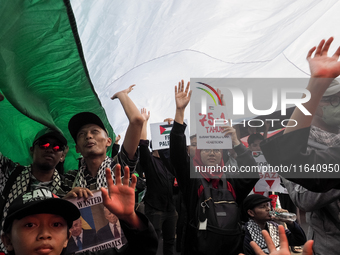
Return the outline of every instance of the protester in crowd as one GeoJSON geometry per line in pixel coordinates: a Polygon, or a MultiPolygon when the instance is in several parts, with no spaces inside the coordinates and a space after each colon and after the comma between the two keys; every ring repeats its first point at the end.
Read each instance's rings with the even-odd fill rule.
{"type": "MultiPolygon", "coordinates": [[[[260,144],[264,139],[265,139],[263,135],[259,133],[250,134],[247,140],[248,144],[248,148],[252,151],[257,151],[257,152],[261,151],[260,144]]],[[[290,198],[288,194],[285,194],[279,191],[278,195],[281,207],[284,208],[288,209],[290,213],[291,212],[297,214],[297,209],[296,207],[290,198]]],[[[298,253],[302,252],[302,247],[298,246],[292,246],[291,249],[294,253],[298,253]]],[[[268,191],[266,191],[261,193],[267,197],[269,196],[268,191]]],[[[257,191],[256,193],[254,189],[254,193],[258,194],[258,193],[257,191]]]]}
{"type": "MultiPolygon", "coordinates": [[[[78,208],[70,202],[56,197],[53,193],[43,188],[21,194],[11,205],[9,209],[9,213],[4,225],[4,233],[1,238],[10,254],[22,255],[45,254],[64,254],[63,250],[67,245],[72,224],[80,215],[78,208]]],[[[136,183],[136,177],[132,176],[132,181],[129,185],[130,173],[128,167],[125,167],[125,176],[121,180],[121,170],[120,165],[117,165],[115,170],[116,180],[116,186],[113,182],[110,169],[106,169],[106,179],[109,189],[101,188],[103,196],[103,202],[106,207],[119,218],[127,238],[130,243],[119,250],[115,248],[110,248],[106,250],[80,253],[77,254],[99,254],[103,255],[110,254],[156,254],[157,246],[157,239],[156,234],[151,224],[146,217],[134,211],[134,191],[136,183]]]]}
{"type": "MultiPolygon", "coordinates": [[[[67,146],[67,141],[61,132],[47,128],[43,128],[34,136],[32,147],[30,147],[30,152],[32,156],[32,164],[28,166],[22,166],[14,162],[0,153],[0,207],[1,223],[0,230],[2,229],[4,220],[7,216],[8,208],[13,201],[19,195],[25,192],[41,187],[45,187],[56,193],[63,195],[70,189],[62,184],[62,179],[55,167],[64,160],[65,153],[64,152],[67,146]]],[[[1,244],[0,251],[5,249],[1,242],[1,244]]]]}
{"type": "MultiPolygon", "coordinates": [[[[310,191],[293,182],[283,179],[283,183],[288,191],[291,198],[296,206],[303,211],[306,211],[306,221],[309,225],[307,238],[314,241],[313,249],[315,254],[337,254],[337,250],[340,245],[340,221],[338,216],[340,212],[339,202],[340,194],[340,190],[331,190],[325,193],[318,193],[310,191]]],[[[307,151],[320,150],[340,145],[339,123],[337,123],[337,118],[330,117],[330,113],[337,110],[340,100],[340,85],[338,81],[334,80],[325,92],[318,106],[312,121],[311,129],[309,134],[307,151]]]]}
{"type": "MultiPolygon", "coordinates": [[[[267,245],[265,243],[263,236],[261,232],[264,229],[268,231],[273,241],[276,248],[280,250],[279,236],[278,229],[278,225],[275,221],[275,217],[272,217],[269,213],[271,210],[271,198],[266,197],[259,194],[253,194],[245,198],[243,203],[243,207],[246,213],[248,214],[249,220],[245,225],[245,235],[243,247],[244,247],[244,254],[249,255],[256,254],[250,245],[250,241],[255,241],[260,248],[266,253],[268,254],[269,252],[267,245]]],[[[302,228],[295,222],[287,220],[279,220],[287,225],[286,234],[288,238],[289,244],[291,246],[304,244],[306,241],[306,237],[304,232],[302,228]]],[[[287,212],[287,210],[276,208],[275,211],[280,212],[287,212]]]]}
{"type": "Polygon", "coordinates": [[[145,173],[147,189],[144,199],[145,207],[145,214],[153,225],[160,240],[163,236],[163,255],[169,255],[174,254],[175,237],[177,217],[178,217],[173,199],[173,187],[175,178],[172,173],[173,171],[168,159],[160,156],[163,150],[155,150],[149,151],[149,140],[147,140],[147,127],[150,116],[150,110],[148,113],[145,108],[141,108],[141,113],[144,118],[143,128],[141,134],[139,147],[140,153],[140,165],[145,173]]]}
{"type": "Polygon", "coordinates": [[[255,133],[250,135],[249,135],[247,140],[248,146],[248,148],[252,151],[261,151],[260,146],[261,141],[265,140],[264,139],[264,137],[259,133],[255,133]]]}
{"type": "MultiPolygon", "coordinates": [[[[273,139],[268,139],[261,143],[261,148],[268,162],[273,166],[283,165],[284,166],[320,166],[323,164],[330,166],[338,165],[340,161],[340,147],[332,147],[326,150],[313,150],[306,153],[306,149],[310,130],[310,126],[321,99],[327,89],[331,83],[340,73],[340,63],[338,60],[340,53],[340,46],[331,58],[327,56],[328,50],[333,40],[332,36],[326,41],[322,40],[318,46],[313,48],[308,52],[307,59],[309,63],[311,73],[311,77],[307,89],[311,95],[310,100],[302,105],[312,115],[306,115],[298,108],[295,109],[290,119],[295,121],[290,121],[287,125],[284,135],[273,139]],[[311,55],[315,52],[314,58],[311,55]]],[[[308,171],[309,178],[294,178],[291,174],[282,172],[281,175],[285,176],[292,181],[301,185],[311,191],[318,192],[324,192],[333,188],[340,189],[340,178],[332,178],[330,179],[320,178],[320,175],[326,175],[323,173],[308,171]],[[313,180],[309,179],[313,176],[313,180]]],[[[338,111],[333,111],[333,118],[339,118],[338,111]]],[[[331,169],[327,167],[327,171],[331,172],[331,169]]]]}
{"type": "MultiPolygon", "coordinates": [[[[241,231],[235,225],[239,226],[238,222],[240,212],[236,204],[242,204],[243,200],[248,194],[258,180],[258,173],[250,174],[251,179],[243,178],[235,179],[229,178],[228,180],[219,174],[214,176],[204,174],[199,178],[190,178],[190,158],[186,149],[186,140],[184,132],[186,127],[184,120],[184,111],[190,100],[191,92],[189,92],[189,83],[184,90],[184,82],[183,79],[175,89],[176,111],[174,124],[170,136],[170,151],[171,161],[175,169],[177,181],[180,188],[184,195],[185,202],[188,213],[188,217],[184,240],[184,246],[181,254],[217,254],[228,251],[228,254],[237,254],[242,250],[241,231]],[[201,205],[209,204],[209,208],[215,207],[210,198],[205,201],[201,201],[209,191],[213,194],[219,194],[218,200],[230,201],[227,203],[220,203],[214,204],[222,207],[220,216],[225,216],[228,212],[228,217],[219,217],[227,227],[230,231],[227,239],[223,239],[219,234],[213,238],[210,232],[210,222],[206,225],[197,218],[197,209],[201,213],[201,205]],[[199,223],[202,230],[198,231],[197,227],[199,223]],[[197,235],[198,233],[202,233],[202,240],[197,235]],[[208,235],[210,240],[205,240],[208,235]],[[202,185],[210,186],[206,188],[202,185]]],[[[237,160],[239,166],[248,165],[257,166],[251,154],[237,138],[235,129],[231,127],[224,127],[225,135],[230,135],[234,149],[238,155],[237,160]]],[[[193,160],[195,164],[202,166],[216,165],[223,165],[222,154],[222,150],[216,149],[201,150],[196,149],[195,156],[193,160]]],[[[208,212],[208,205],[204,208],[208,212]]]]}
{"type": "Polygon", "coordinates": [[[140,113],[128,95],[131,91],[134,85],[128,88],[115,94],[112,99],[118,98],[122,105],[129,120],[129,125],[126,132],[125,138],[122,145],[121,151],[117,154],[115,158],[111,158],[106,155],[107,149],[112,144],[112,139],[110,138],[103,123],[98,116],[93,113],[87,112],[79,113],[72,117],[68,126],[70,132],[76,144],[76,151],[80,153],[83,157],[80,162],[80,166],[78,170],[68,171],[65,175],[65,183],[71,187],[76,187],[67,196],[77,196],[73,191],[81,189],[83,192],[79,196],[87,196],[92,194],[89,190],[95,190],[106,186],[105,173],[106,168],[113,169],[117,162],[124,166],[128,166],[133,173],[138,158],[136,154],[143,123],[143,119],[140,113]]]}

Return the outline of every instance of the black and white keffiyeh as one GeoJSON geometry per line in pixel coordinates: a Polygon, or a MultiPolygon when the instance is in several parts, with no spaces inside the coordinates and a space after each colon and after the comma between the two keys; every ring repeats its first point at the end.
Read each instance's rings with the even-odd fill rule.
{"type": "MultiPolygon", "coordinates": [[[[111,174],[114,180],[115,180],[115,176],[113,170],[116,164],[116,162],[111,158],[107,156],[103,162],[102,163],[97,173],[96,179],[96,189],[98,190],[102,187],[107,187],[106,176],[105,172],[106,168],[110,168],[111,170],[111,174]]],[[[80,161],[80,167],[72,187],[88,187],[88,185],[85,176],[85,171],[87,167],[84,157],[80,161]]]]}
{"type": "Polygon", "coordinates": [[[332,147],[339,146],[340,144],[340,134],[336,134],[334,133],[328,132],[317,127],[312,125],[310,131],[309,139],[310,139],[319,143],[322,144],[326,145],[328,147],[332,147]]]}
{"type": "MultiPolygon", "coordinates": [[[[260,227],[254,220],[250,219],[248,222],[247,227],[253,241],[255,241],[260,248],[266,253],[269,254],[269,251],[266,243],[261,231],[263,230],[260,227]]],[[[271,222],[266,222],[269,232],[269,234],[272,239],[275,246],[277,250],[280,248],[280,244],[278,228],[276,225],[271,222]]]]}

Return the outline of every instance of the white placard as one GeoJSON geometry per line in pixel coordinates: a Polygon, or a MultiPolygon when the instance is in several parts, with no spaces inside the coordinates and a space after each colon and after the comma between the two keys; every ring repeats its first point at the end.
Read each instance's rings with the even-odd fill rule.
{"type": "Polygon", "coordinates": [[[231,149],[232,145],[231,136],[225,136],[222,132],[222,127],[228,125],[227,118],[226,108],[219,105],[208,105],[206,113],[202,113],[202,109],[201,104],[195,104],[195,113],[197,137],[197,149],[231,149]]]}
{"type": "MultiPolygon", "coordinates": [[[[159,123],[154,123],[150,124],[150,128],[152,143],[152,149],[155,150],[168,149],[170,145],[170,133],[173,126],[172,122],[169,126],[168,122],[163,122],[159,123]]],[[[190,142],[189,129],[188,126],[185,130],[186,139],[187,145],[190,145],[190,142]]],[[[187,123],[187,120],[184,120],[185,123],[187,123]]]]}

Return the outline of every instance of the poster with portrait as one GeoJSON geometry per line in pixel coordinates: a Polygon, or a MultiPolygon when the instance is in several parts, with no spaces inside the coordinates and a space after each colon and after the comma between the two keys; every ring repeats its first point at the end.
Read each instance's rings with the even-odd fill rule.
{"type": "Polygon", "coordinates": [[[93,252],[106,249],[113,248],[118,250],[127,243],[124,233],[121,228],[119,219],[106,208],[104,206],[101,191],[93,191],[93,197],[89,197],[87,200],[74,198],[68,200],[76,205],[80,211],[81,217],[77,220],[73,222],[73,225],[70,230],[71,234],[66,250],[66,254],[81,253],[79,252],[89,251],[93,252]]]}

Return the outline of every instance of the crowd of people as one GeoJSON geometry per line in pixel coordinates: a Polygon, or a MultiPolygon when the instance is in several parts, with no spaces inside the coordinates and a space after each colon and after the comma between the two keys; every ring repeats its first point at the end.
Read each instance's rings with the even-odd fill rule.
{"type": "Polygon", "coordinates": [[[78,170],[57,171],[58,166],[64,162],[68,149],[68,143],[61,131],[45,128],[37,133],[30,148],[33,163],[28,166],[21,166],[0,153],[0,175],[1,251],[6,254],[70,254],[81,251],[77,254],[174,254],[175,250],[184,254],[290,254],[288,246],[304,245],[303,254],[335,254],[340,238],[339,178],[324,179],[316,172],[313,179],[295,178],[282,172],[282,181],[287,189],[291,200],[297,208],[307,212],[306,216],[309,227],[307,238],[301,226],[296,221],[284,220],[272,215],[269,211],[285,212],[284,208],[272,208],[272,200],[267,196],[250,193],[259,179],[259,174],[255,172],[242,176],[217,172],[202,172],[196,177],[191,175],[196,167],[222,166],[257,166],[251,151],[262,151],[270,165],[311,164],[339,164],[340,84],[333,80],[340,74],[339,47],[332,57],[327,56],[333,37],[310,50],[307,56],[311,72],[311,78],[307,88],[311,94],[311,99],[303,105],[312,115],[304,115],[299,108],[295,109],[291,118],[297,121],[297,125],[289,125],[282,136],[267,138],[255,132],[248,139],[249,149],[241,142],[234,126],[224,126],[222,132],[231,138],[232,150],[212,149],[196,149],[197,135],[190,136],[191,145],[186,144],[184,113],[191,99],[190,82],[186,86],[183,80],[175,87],[175,117],[166,121],[173,124],[170,134],[170,148],[163,150],[152,149],[152,143],[147,138],[147,130],[150,113],[144,108],[139,110],[128,95],[134,86],[116,93],[111,99],[119,99],[130,122],[120,149],[117,145],[120,138],[116,139],[112,158],[106,155],[113,142],[100,118],[92,112],[81,112],[71,118],[68,125],[69,131],[76,144],[76,151],[81,154],[78,170]],[[96,190],[102,190],[103,212],[108,223],[99,230],[85,230],[79,209],[69,199],[90,199],[96,190]],[[120,246],[103,250],[89,249],[97,243],[120,239],[120,246]],[[136,197],[141,189],[145,193],[142,204],[136,197]],[[159,251],[158,242],[163,239],[163,250],[159,251]]]}

